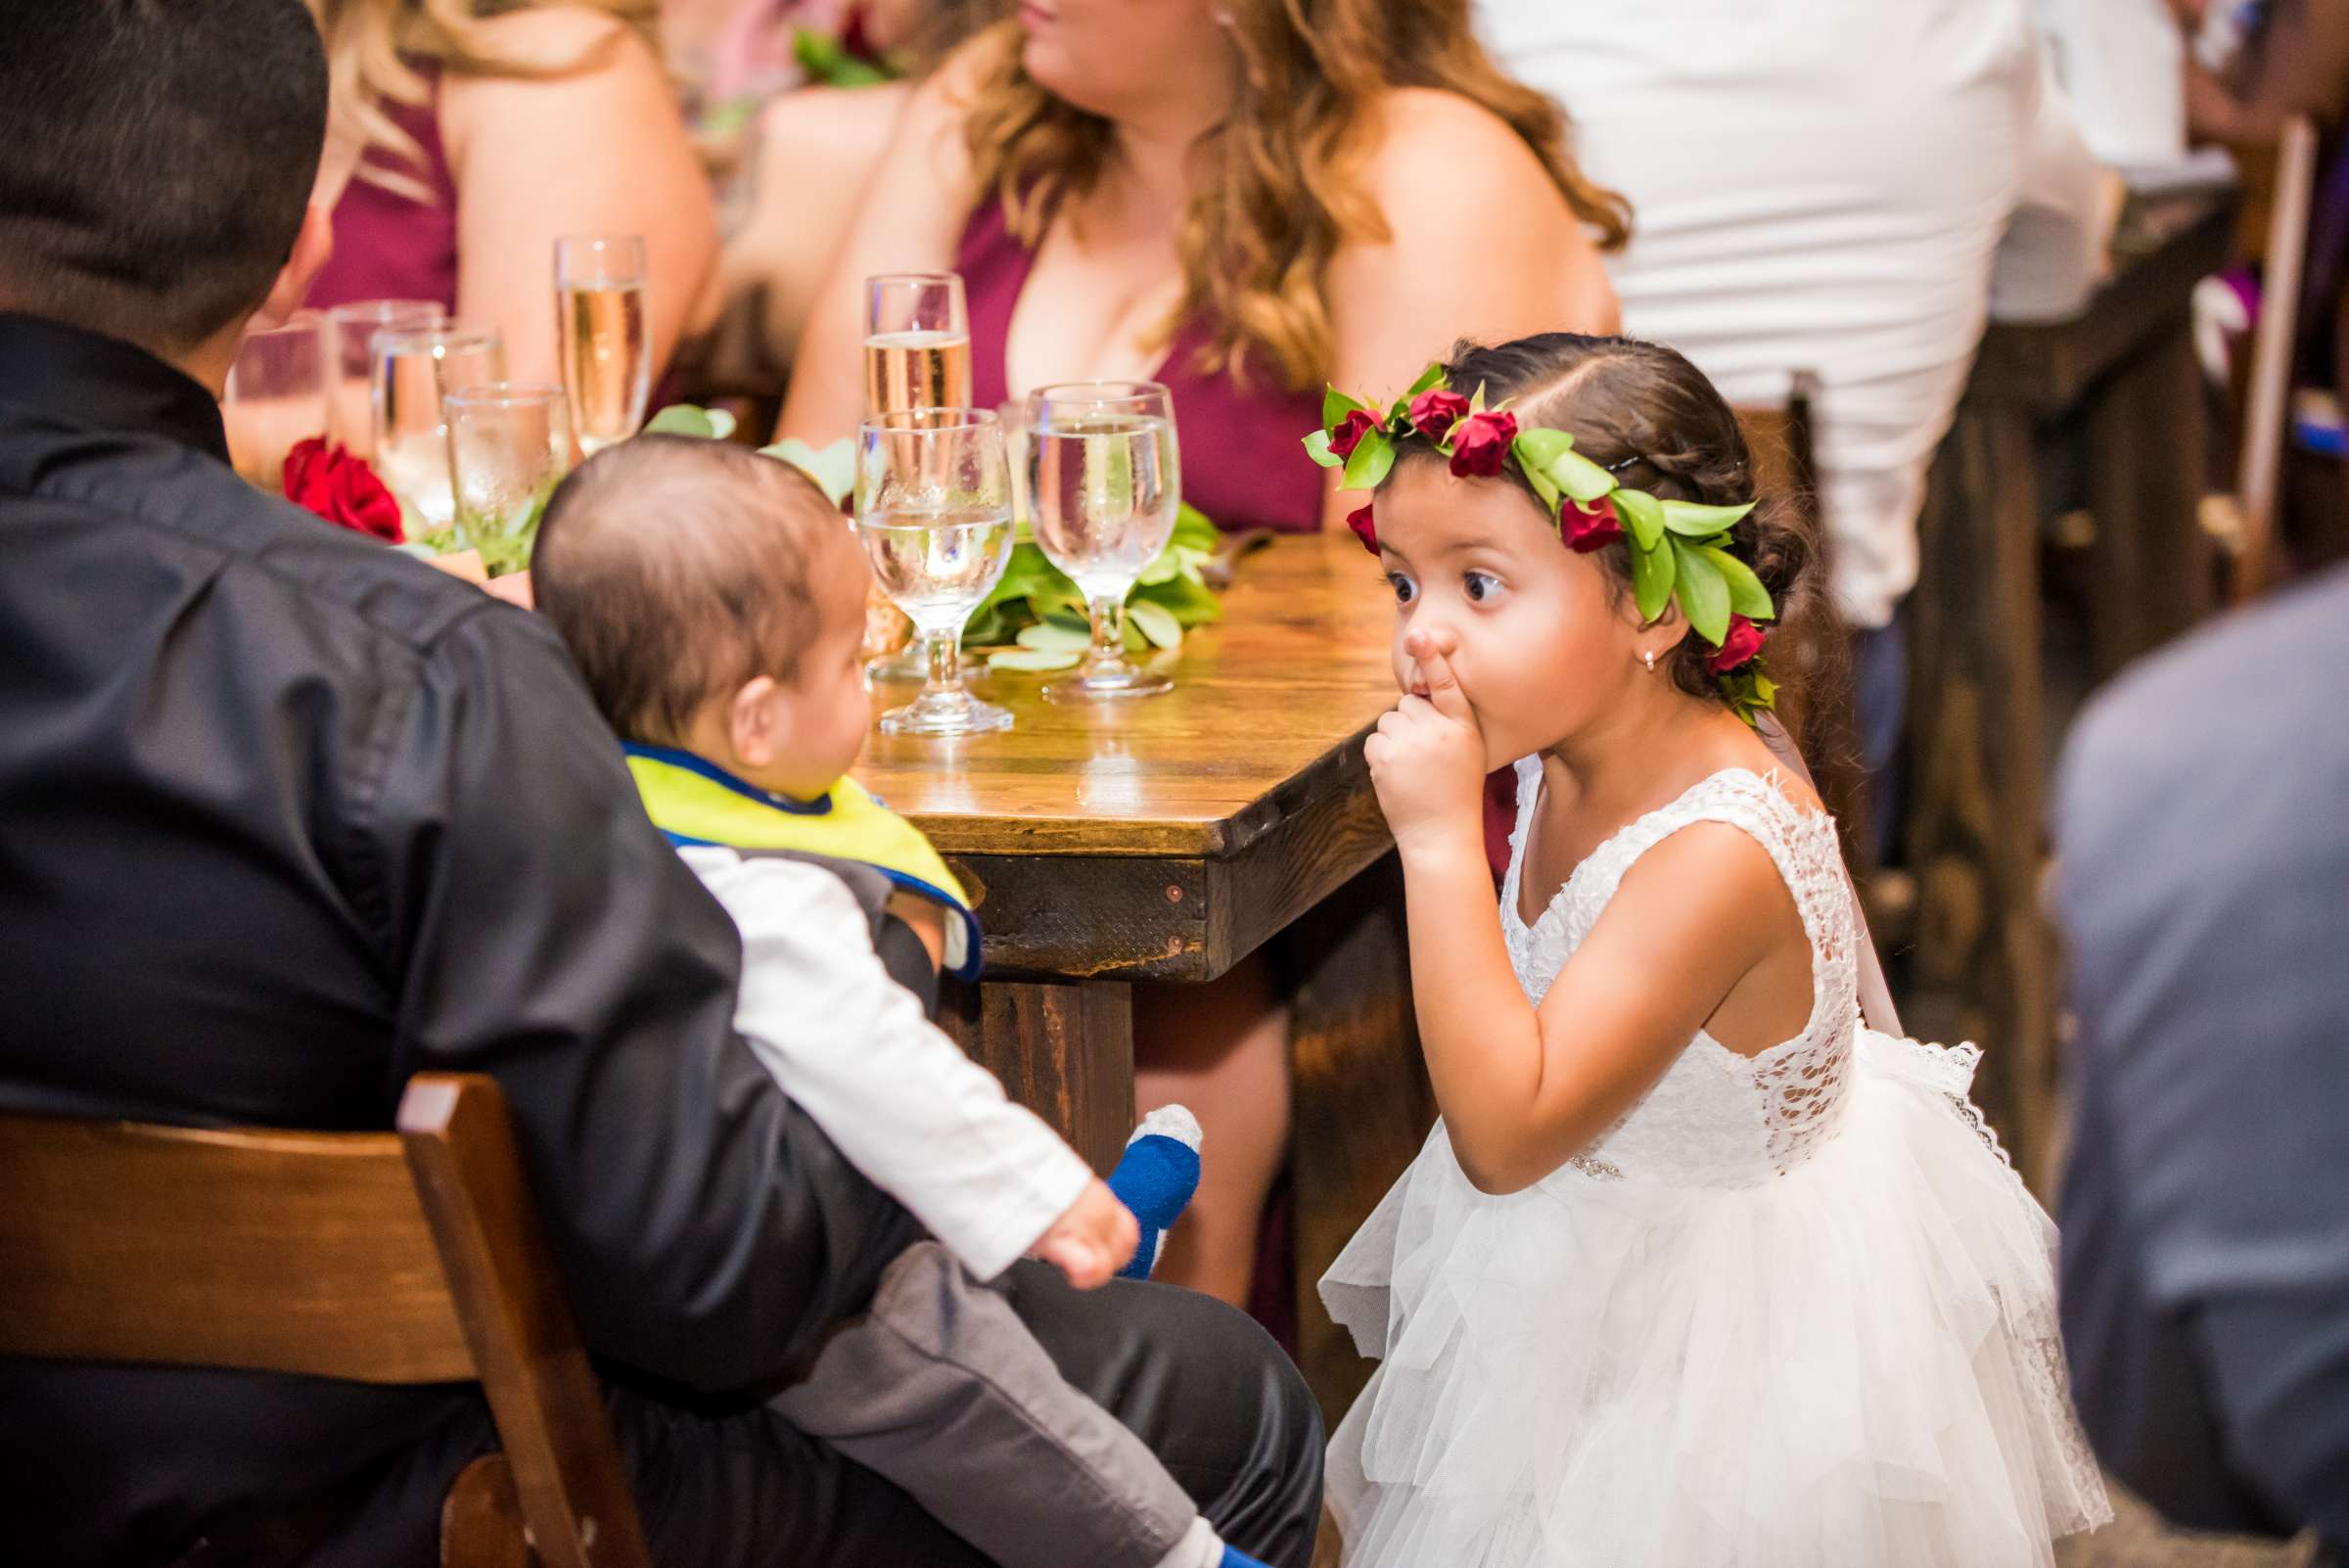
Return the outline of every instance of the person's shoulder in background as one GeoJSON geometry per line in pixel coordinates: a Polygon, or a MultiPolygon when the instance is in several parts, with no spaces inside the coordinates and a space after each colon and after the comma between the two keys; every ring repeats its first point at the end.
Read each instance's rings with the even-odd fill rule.
{"type": "MultiPolygon", "coordinates": [[[[2308,748],[2325,735],[2349,736],[2342,695],[2349,683],[2349,567],[2341,567],[2195,631],[2142,660],[2091,702],[2067,745],[2057,792],[2065,828],[2105,813],[2098,799],[2114,791],[2155,793],[2196,782],[2213,791],[2237,780],[2277,780],[2311,771],[2321,761],[2308,748]]],[[[2335,773],[2323,787],[2349,796],[2349,778],[2335,773]]]]}

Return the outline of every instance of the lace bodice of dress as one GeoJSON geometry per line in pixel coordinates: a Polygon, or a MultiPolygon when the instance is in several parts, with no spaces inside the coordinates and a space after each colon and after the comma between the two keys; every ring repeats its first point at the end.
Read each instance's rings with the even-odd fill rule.
{"type": "Polygon", "coordinates": [[[1543,779],[1538,758],[1516,763],[1520,804],[1501,899],[1503,931],[1513,967],[1529,997],[1538,1005],[1639,855],[1684,826],[1707,820],[1725,821],[1750,834],[1772,855],[1796,903],[1813,954],[1814,1007],[1803,1034],[1751,1057],[1732,1052],[1700,1031],[1657,1084],[1610,1130],[1547,1180],[1552,1183],[1630,1178],[1703,1185],[1750,1185],[1773,1178],[1804,1161],[1840,1125],[1858,1021],[1855,909],[1831,818],[1793,806],[1769,778],[1739,768],[1704,779],[1671,804],[1625,826],[1583,861],[1530,927],[1519,919],[1519,887],[1528,832],[1543,779]]]}

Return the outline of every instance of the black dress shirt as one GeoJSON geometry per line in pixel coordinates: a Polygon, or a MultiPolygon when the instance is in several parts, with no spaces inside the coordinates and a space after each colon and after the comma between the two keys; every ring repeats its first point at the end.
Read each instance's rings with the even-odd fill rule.
{"type": "MultiPolygon", "coordinates": [[[[133,346],[45,321],[0,314],[0,1103],[11,1110],[332,1130],[388,1128],[405,1079],[428,1067],[488,1073],[508,1096],[557,1264],[590,1348],[610,1366],[694,1399],[725,1400],[784,1375],[910,1234],[904,1216],[866,1184],[776,1086],[730,1029],[740,947],[729,920],[647,821],[620,758],[556,637],[532,615],[249,487],[229,469],[217,407],[195,382],[133,346]]],[[[0,1562],[169,1562],[219,1519],[315,1507],[319,1495],[361,1498],[377,1524],[330,1555],[339,1562],[430,1560],[433,1513],[453,1470],[492,1442],[484,1405],[471,1389],[388,1390],[291,1377],[0,1361],[0,1562]]]]}

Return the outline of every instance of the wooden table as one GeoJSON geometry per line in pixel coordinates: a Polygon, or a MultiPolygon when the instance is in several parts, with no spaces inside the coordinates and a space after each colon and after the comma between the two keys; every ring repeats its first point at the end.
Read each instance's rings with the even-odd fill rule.
{"type": "Polygon", "coordinates": [[[2074,319],[2045,324],[1994,324],[1987,334],[1955,423],[1938,455],[1920,527],[1921,579],[1907,611],[1911,651],[1905,848],[1917,880],[1918,921],[1904,1022],[1922,1038],[1977,1040],[1987,1047],[1975,1096],[2030,1170],[2047,1154],[2051,1134],[2059,962],[2040,896],[2046,856],[2046,758],[2040,556],[2047,509],[2040,456],[2051,440],[2072,439],[2085,449],[2089,508],[2095,520],[2090,657],[2098,678],[2208,613],[2214,588],[2212,546],[2196,521],[2206,472],[2203,392],[2190,339],[2189,292],[2224,263],[2233,227],[2231,193],[2190,194],[2135,209],[2115,243],[2116,274],[2074,319]]]}
{"type": "MultiPolygon", "coordinates": [[[[961,990],[947,1026],[1015,1094],[1060,1128],[1100,1170],[1112,1166],[1134,1121],[1130,983],[1210,981],[1275,937],[1291,1003],[1297,1120],[1291,1166],[1300,1279],[1316,1277],[1414,1150],[1433,1116],[1411,1024],[1398,869],[1361,756],[1360,738],[1396,698],[1389,658],[1393,603],[1373,562],[1350,535],[1280,538],[1241,560],[1219,623],[1193,631],[1173,663],[1174,692],[1134,703],[1062,707],[1042,702],[1037,675],[985,675],[974,688],[1016,713],[1009,732],[942,742],[876,735],[856,776],[928,833],[974,897],[986,932],[984,980],[961,990]]],[[[1352,1361],[1308,1292],[1300,1304],[1309,1375],[1325,1362],[1342,1385],[1352,1361]]]]}

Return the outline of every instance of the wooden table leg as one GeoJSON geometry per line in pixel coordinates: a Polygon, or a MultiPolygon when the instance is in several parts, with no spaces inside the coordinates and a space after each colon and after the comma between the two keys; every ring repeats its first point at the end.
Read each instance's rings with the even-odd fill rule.
{"type": "Polygon", "coordinates": [[[1922,574],[1910,607],[1912,656],[1910,689],[1911,778],[1906,842],[1917,883],[1918,920],[1911,992],[1903,1001],[1904,1021],[1919,1038],[1953,1043],[1969,1038],[1985,1048],[1974,1095],[2027,1171],[2047,1146],[2051,1124],[2055,966],[2051,934],[2042,914],[2039,885],[2045,839],[2038,487],[2030,420],[2019,408],[1966,405],[1941,449],[1921,527],[1922,574]]]}
{"type": "Polygon", "coordinates": [[[2206,481],[2206,419],[2203,385],[2188,315],[2182,312],[2132,360],[2117,370],[2091,411],[2088,429],[2090,455],[2090,508],[2096,519],[2091,616],[2095,674],[2100,682],[2136,657],[2201,621],[2214,608],[2216,560],[2213,542],[2200,526],[2199,499],[2206,481]]]}
{"type": "Polygon", "coordinates": [[[975,986],[948,986],[939,1021],[944,1030],[1002,1081],[1012,1098],[1039,1113],[1102,1175],[1114,1169],[1135,1123],[1130,986],[1106,982],[983,982],[975,986]]]}
{"type": "Polygon", "coordinates": [[[1367,1379],[1373,1363],[1357,1356],[1349,1335],[1326,1316],[1315,1288],[1322,1273],[1417,1153],[1436,1114],[1418,1044],[1412,1008],[1400,863],[1391,853],[1292,926],[1284,938],[1297,980],[1292,1002],[1294,1127],[1291,1159],[1300,1363],[1333,1427],[1367,1379]]]}

